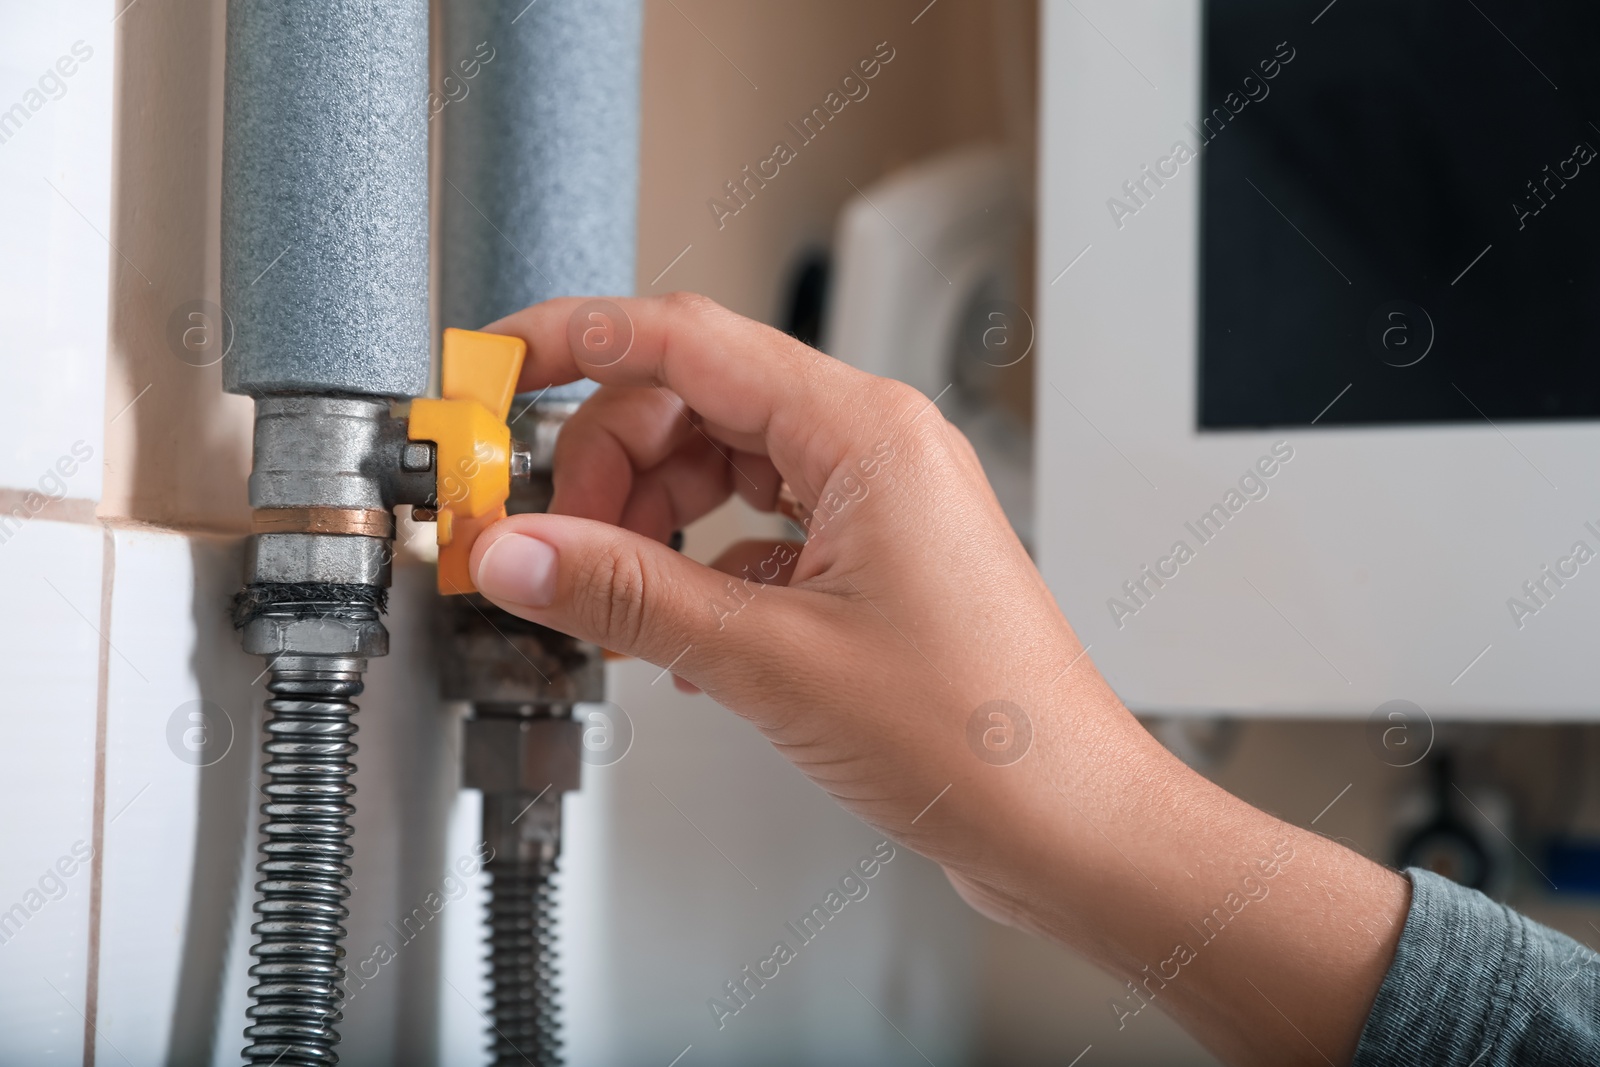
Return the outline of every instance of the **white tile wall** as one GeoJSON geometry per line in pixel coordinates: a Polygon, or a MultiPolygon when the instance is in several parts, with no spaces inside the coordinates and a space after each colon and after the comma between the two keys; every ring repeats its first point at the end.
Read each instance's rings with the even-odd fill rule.
{"type": "MultiPolygon", "coordinates": [[[[57,4],[6,4],[0,44],[0,231],[7,235],[0,265],[0,412],[0,487],[84,499],[100,496],[109,256],[113,47],[111,0],[57,4]]],[[[8,743],[0,749],[0,803],[8,811],[0,870],[0,1016],[0,1063],[80,1063],[83,1057],[92,863],[95,740],[98,706],[104,532],[98,528],[35,519],[7,527],[0,542],[0,665],[8,679],[8,743]]]]}
{"type": "MultiPolygon", "coordinates": [[[[234,917],[245,889],[245,864],[252,827],[254,751],[259,700],[249,684],[261,665],[243,653],[226,613],[242,567],[239,542],[140,529],[117,529],[110,638],[121,654],[109,664],[104,855],[99,992],[100,1056],[106,1061],[203,1063],[212,1057],[225,966],[236,935],[234,917]]],[[[238,1044],[228,1038],[226,1051],[237,1054],[238,1044]]]]}
{"type": "MultiPolygon", "coordinates": [[[[646,663],[612,665],[610,691],[634,719],[634,747],[613,767],[585,767],[585,791],[570,800],[558,908],[568,1049],[573,1065],[664,1064],[693,1043],[692,1063],[908,1063],[960,1061],[971,1039],[970,916],[934,868],[904,851],[757,1002],[718,1032],[705,1005],[744,964],[754,961],[878,839],[787,766],[753,730],[705,698],[679,695],[646,663]],[[756,889],[717,852],[720,847],[760,888],[756,889]],[[917,1048],[882,1020],[885,1011],[917,1048]]],[[[235,1064],[242,1044],[254,875],[261,662],[242,653],[226,612],[241,575],[240,540],[131,527],[101,528],[33,520],[0,549],[0,601],[12,605],[1,640],[14,691],[12,743],[0,748],[0,803],[22,813],[0,848],[0,907],[18,900],[75,841],[91,841],[103,540],[114,547],[106,669],[106,763],[96,1062],[235,1064]]],[[[383,940],[399,951],[346,1007],[341,1055],[347,1064],[485,1063],[482,886],[448,906],[441,920],[404,944],[394,927],[479,840],[476,797],[460,795],[457,715],[439,705],[433,671],[431,570],[402,564],[390,602],[391,655],[372,662],[358,716],[354,880],[347,946],[352,967],[383,940]]],[[[0,949],[0,1062],[81,1062],[90,883],[87,867],[0,949]]]]}
{"type": "Polygon", "coordinates": [[[0,838],[0,1063],[82,1063],[91,870],[86,861],[93,843],[92,811],[104,533],[97,527],[33,520],[0,548],[0,668],[6,677],[6,743],[0,746],[0,808],[7,812],[0,838]]]}
{"type": "Polygon", "coordinates": [[[0,423],[7,429],[0,447],[0,487],[37,489],[64,456],[92,449],[93,461],[76,467],[64,493],[79,500],[100,498],[108,308],[111,222],[114,11],[111,0],[70,0],[51,4],[6,3],[3,7],[4,32],[0,34],[0,231],[6,234],[5,253],[0,259],[0,367],[6,386],[0,393],[0,423]]]}
{"type": "MultiPolygon", "coordinates": [[[[245,1022],[258,814],[259,727],[266,695],[260,659],[243,654],[227,613],[242,572],[241,541],[125,527],[116,531],[116,567],[112,595],[112,641],[126,657],[109,669],[105,846],[99,994],[100,1057],[106,1061],[236,1064],[245,1022]]],[[[444,834],[458,775],[453,720],[438,704],[429,641],[432,571],[401,565],[391,599],[391,656],[372,662],[358,714],[354,877],[347,946],[355,963],[380,939],[398,940],[386,923],[399,920],[438,883],[445,860],[444,834]]],[[[436,1040],[440,935],[432,928],[403,947],[398,958],[352,998],[345,1011],[343,1063],[426,1062],[436,1040]]]]}

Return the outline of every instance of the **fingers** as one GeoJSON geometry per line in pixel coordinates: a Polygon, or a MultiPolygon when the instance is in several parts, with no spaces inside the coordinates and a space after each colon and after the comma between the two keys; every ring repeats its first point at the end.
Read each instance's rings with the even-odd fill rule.
{"type": "MultiPolygon", "coordinates": [[[[724,603],[717,609],[725,622],[728,613],[737,613],[754,593],[751,583],[783,586],[789,583],[803,545],[795,542],[758,540],[746,540],[731,545],[710,565],[713,570],[740,580],[724,582],[724,603]]],[[[702,691],[699,687],[675,674],[673,681],[678,691],[693,695],[702,691]]]]}
{"type": "Polygon", "coordinates": [[[728,462],[733,472],[732,485],[735,492],[756,510],[768,512],[776,511],[784,479],[769,458],[761,454],[735,450],[728,453],[728,462]]]}
{"type": "Polygon", "coordinates": [[[698,436],[694,426],[683,417],[683,401],[661,390],[603,387],[588,399],[563,425],[554,454],[552,511],[613,523],[619,522],[634,488],[635,472],[653,468],[698,436]]]}
{"type": "Polygon", "coordinates": [[[588,376],[607,385],[660,386],[670,389],[742,451],[764,451],[801,494],[814,500],[838,465],[884,435],[884,420],[915,393],[848,367],[773,329],[734,314],[699,296],[676,294],[666,297],[613,300],[631,324],[632,343],[620,358],[608,350],[603,359],[587,360],[582,329],[573,329],[572,317],[587,302],[580,298],[556,299],[531,307],[486,328],[523,338],[531,347],[520,388],[531,389],[588,376]]]}
{"type": "Polygon", "coordinates": [[[689,446],[656,467],[637,476],[617,525],[664,543],[670,540],[672,534],[712,510],[728,498],[732,473],[725,461],[710,448],[689,446]]]}
{"type": "Polygon", "coordinates": [[[711,565],[713,570],[742,579],[746,579],[766,585],[788,586],[803,545],[797,542],[769,540],[744,540],[729,546],[711,565]]]}
{"type": "Polygon", "coordinates": [[[630,515],[672,522],[668,534],[709,512],[735,490],[757,509],[772,510],[782,480],[767,456],[738,451],[716,437],[720,428],[699,426],[681,398],[663,389],[607,386],[597,391],[565,424],[556,447],[551,511],[618,524],[661,540],[655,525],[637,525],[630,515]]]}
{"type": "MultiPolygon", "coordinates": [[[[744,453],[729,454],[712,446],[691,444],[652,469],[637,474],[617,525],[663,541],[723,503],[734,490],[757,510],[773,511],[782,479],[768,458],[744,453]]],[[[550,510],[555,513],[573,513],[553,502],[550,510]]],[[[584,516],[610,521],[605,515],[584,516]]]]}
{"type": "MultiPolygon", "coordinates": [[[[671,668],[704,688],[711,688],[718,670],[738,670],[737,664],[757,653],[771,661],[792,610],[782,597],[788,590],[765,591],[761,611],[741,612],[751,596],[729,595],[730,578],[640,535],[599,522],[558,515],[527,514],[500,521],[478,538],[470,562],[474,580],[484,595],[509,612],[591,642],[671,668]],[[724,626],[733,615],[740,615],[738,626],[724,626]]],[[[768,571],[792,561],[768,563],[768,571]]]]}

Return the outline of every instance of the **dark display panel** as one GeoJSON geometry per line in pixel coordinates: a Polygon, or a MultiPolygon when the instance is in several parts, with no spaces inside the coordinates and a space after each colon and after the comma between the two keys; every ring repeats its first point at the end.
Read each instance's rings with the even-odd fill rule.
{"type": "Polygon", "coordinates": [[[1202,429],[1600,417],[1600,8],[1600,4],[1519,0],[1338,0],[1330,6],[1278,0],[1211,0],[1206,6],[1201,108],[1201,194],[1199,423],[1202,429]]]}

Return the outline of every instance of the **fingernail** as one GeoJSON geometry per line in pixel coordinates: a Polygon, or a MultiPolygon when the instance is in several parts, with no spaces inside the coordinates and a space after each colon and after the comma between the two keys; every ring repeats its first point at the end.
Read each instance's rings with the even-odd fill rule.
{"type": "Polygon", "coordinates": [[[479,564],[476,579],[481,591],[490,598],[536,607],[547,607],[553,602],[555,595],[557,556],[555,549],[542,541],[519,534],[506,534],[495,540],[484,553],[479,564]]]}

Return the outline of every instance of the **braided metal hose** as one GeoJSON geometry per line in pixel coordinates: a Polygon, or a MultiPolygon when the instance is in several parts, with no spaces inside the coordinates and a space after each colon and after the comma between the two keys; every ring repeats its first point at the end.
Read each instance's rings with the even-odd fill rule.
{"type": "Polygon", "coordinates": [[[248,973],[260,981],[252,987],[244,1057],[249,1063],[301,1067],[336,1064],[344,978],[345,899],[349,896],[351,785],[355,704],[350,701],[364,688],[358,660],[285,657],[274,665],[267,687],[276,696],[265,703],[271,717],[266,723],[262,861],[258,864],[256,942],[250,953],[258,959],[248,973]]]}
{"type": "Polygon", "coordinates": [[[495,1067],[530,1064],[534,1067],[559,1067],[562,1061],[557,1006],[554,896],[555,859],[526,861],[497,857],[485,865],[491,877],[489,908],[489,943],[491,951],[492,1023],[491,1050],[495,1067]]]}

